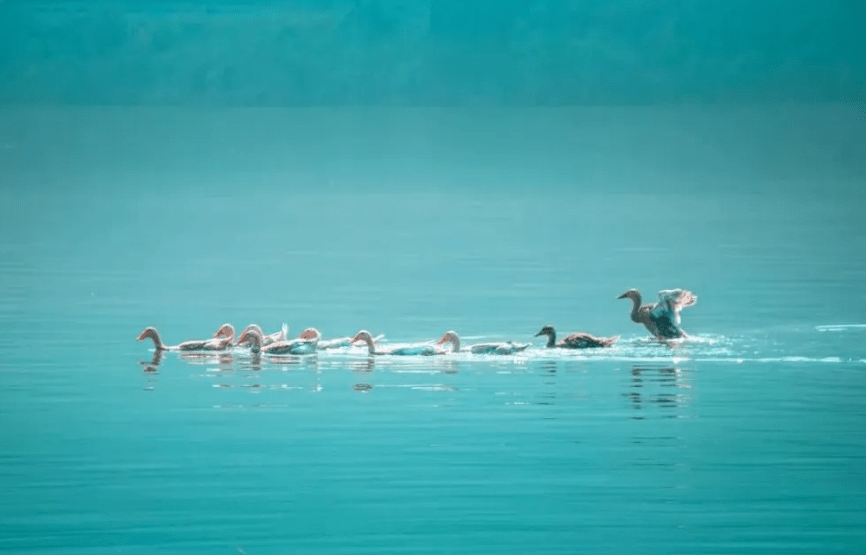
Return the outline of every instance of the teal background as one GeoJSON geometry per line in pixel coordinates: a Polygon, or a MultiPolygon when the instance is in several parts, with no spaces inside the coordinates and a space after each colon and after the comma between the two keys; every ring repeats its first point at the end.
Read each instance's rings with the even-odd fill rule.
{"type": "Polygon", "coordinates": [[[0,101],[101,105],[235,105],[256,106],[389,105],[435,106],[702,103],[707,102],[850,101],[863,98],[866,43],[862,29],[866,20],[862,5],[853,0],[807,1],[696,0],[691,2],[632,0],[506,0],[469,2],[456,0],[315,0],[239,2],[45,2],[5,0],[0,5],[0,101]]]}
{"type": "Polygon", "coordinates": [[[846,554],[866,552],[864,281],[866,270],[862,8],[851,2],[470,2],[220,3],[4,2],[0,10],[0,554],[522,553],[846,554]],[[387,345],[431,340],[454,328],[467,344],[494,339],[533,342],[521,356],[368,357],[362,349],[258,360],[242,350],[218,355],[154,357],[151,345],[134,341],[144,326],[157,326],[168,343],[208,336],[223,322],[275,330],[286,321],[292,335],[314,325],[329,339],[365,329],[387,335],[387,345]],[[652,300],[660,289],[684,286],[699,297],[681,316],[691,340],[672,347],[656,343],[628,318],[629,304],[615,297],[632,286],[652,300]],[[622,336],[612,350],[549,352],[533,334],[549,322],[560,330],[622,336]]]}

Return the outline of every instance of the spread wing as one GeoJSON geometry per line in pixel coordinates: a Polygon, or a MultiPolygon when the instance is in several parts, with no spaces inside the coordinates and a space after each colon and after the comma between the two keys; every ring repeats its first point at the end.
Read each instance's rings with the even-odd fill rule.
{"type": "Polygon", "coordinates": [[[659,301],[651,308],[651,314],[654,320],[659,321],[666,319],[674,326],[679,326],[681,321],[680,314],[681,309],[695,304],[698,297],[688,290],[680,289],[672,289],[659,291],[659,301]]]}

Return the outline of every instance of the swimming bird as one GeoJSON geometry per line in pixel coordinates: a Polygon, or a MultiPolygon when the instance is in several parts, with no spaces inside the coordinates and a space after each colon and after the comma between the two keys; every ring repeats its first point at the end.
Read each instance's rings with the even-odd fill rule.
{"type": "MultiPolygon", "coordinates": [[[[514,343],[510,342],[493,342],[476,344],[469,346],[470,352],[474,354],[495,354],[510,355],[527,349],[530,345],[529,343],[523,344],[514,343]]],[[[452,330],[444,333],[435,345],[442,345],[450,343],[454,352],[460,351],[461,345],[458,333],[452,330]]]]}
{"type": "MultiPolygon", "coordinates": [[[[253,329],[257,330],[262,337],[262,345],[265,346],[274,342],[287,339],[288,327],[287,323],[283,323],[280,331],[269,334],[265,334],[259,324],[251,323],[242,331],[239,337],[244,335],[248,330],[253,329]]],[[[240,345],[241,341],[237,341],[236,345],[240,345]]],[[[248,339],[243,343],[248,343],[250,339],[248,339]]]]}
{"type": "Polygon", "coordinates": [[[636,323],[643,324],[652,335],[659,339],[672,339],[689,337],[680,326],[681,321],[680,314],[681,309],[695,304],[698,298],[692,292],[682,289],[663,290],[659,292],[659,301],[653,305],[641,305],[642,299],[641,293],[636,289],[630,289],[618,297],[618,299],[630,298],[633,304],[631,315],[631,320],[636,323]]]}
{"type": "Polygon", "coordinates": [[[268,354],[293,354],[297,355],[304,354],[308,354],[316,351],[316,344],[318,340],[316,334],[305,330],[298,338],[290,340],[282,340],[276,341],[267,345],[263,345],[263,338],[261,333],[255,329],[248,329],[240,336],[238,344],[249,342],[250,346],[250,351],[255,354],[261,353],[268,354]]]}
{"type": "MultiPolygon", "coordinates": [[[[318,343],[318,349],[321,350],[331,349],[351,346],[354,338],[350,336],[341,337],[327,340],[320,339],[318,343]]],[[[374,343],[377,343],[385,337],[384,333],[377,336],[372,338],[374,343]]],[[[308,328],[308,330],[315,330],[318,334],[318,330],[314,328],[308,328]]]]}
{"type": "Polygon", "coordinates": [[[213,336],[213,338],[234,338],[235,330],[231,324],[226,323],[220,326],[213,336]]]}
{"type": "Polygon", "coordinates": [[[428,343],[405,346],[382,350],[376,350],[375,340],[369,332],[365,330],[360,330],[351,340],[352,344],[363,341],[368,345],[368,352],[372,355],[386,355],[409,356],[417,355],[424,356],[430,356],[445,352],[428,343]]]}
{"type": "Polygon", "coordinates": [[[550,348],[580,349],[588,348],[607,347],[611,346],[619,340],[619,336],[607,337],[597,337],[585,332],[578,332],[570,334],[563,338],[557,343],[555,328],[551,325],[545,325],[534,337],[545,335],[549,338],[545,347],[550,348]]]}
{"type": "Polygon", "coordinates": [[[212,338],[204,340],[192,340],[181,343],[177,345],[165,345],[162,341],[156,328],[152,327],[145,328],[137,338],[138,342],[147,338],[152,339],[157,350],[188,351],[215,351],[227,349],[232,344],[234,337],[234,327],[230,324],[223,324],[217,331],[212,338]]]}

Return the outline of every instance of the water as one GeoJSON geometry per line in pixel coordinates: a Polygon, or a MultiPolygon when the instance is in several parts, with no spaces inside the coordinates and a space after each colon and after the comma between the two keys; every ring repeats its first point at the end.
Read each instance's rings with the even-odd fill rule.
{"type": "Polygon", "coordinates": [[[862,112],[850,106],[780,106],[749,108],[187,110],[112,108],[4,108],[0,114],[0,181],[2,185],[0,384],[0,552],[9,553],[728,553],[858,553],[866,548],[864,415],[866,231],[862,216],[862,112]],[[348,348],[312,357],[254,360],[245,352],[203,357],[154,356],[150,346],[133,340],[145,325],[156,325],[169,343],[209,335],[225,320],[239,328],[254,320],[272,332],[285,320],[294,334],[315,325],[329,338],[368,329],[393,343],[434,339],[447,329],[457,329],[465,343],[497,339],[535,342],[529,352],[509,357],[459,355],[419,359],[371,358],[348,348]],[[700,299],[683,313],[683,326],[695,339],[674,347],[656,344],[628,319],[629,304],[615,297],[632,286],[652,297],[662,288],[689,287],[700,299]],[[559,330],[623,336],[615,349],[591,352],[548,352],[532,336],[547,322],[559,330]]]}

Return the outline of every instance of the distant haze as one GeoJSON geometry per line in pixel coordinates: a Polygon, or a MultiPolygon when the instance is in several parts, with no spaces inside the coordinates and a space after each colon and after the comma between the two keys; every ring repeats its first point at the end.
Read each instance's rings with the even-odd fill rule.
{"type": "Polygon", "coordinates": [[[258,1],[254,3],[196,2],[0,2],[0,102],[93,105],[228,105],[243,106],[404,105],[408,106],[625,104],[729,102],[839,102],[863,97],[866,60],[863,5],[855,1],[703,0],[660,2],[653,0],[324,0],[307,2],[258,1]]]}

